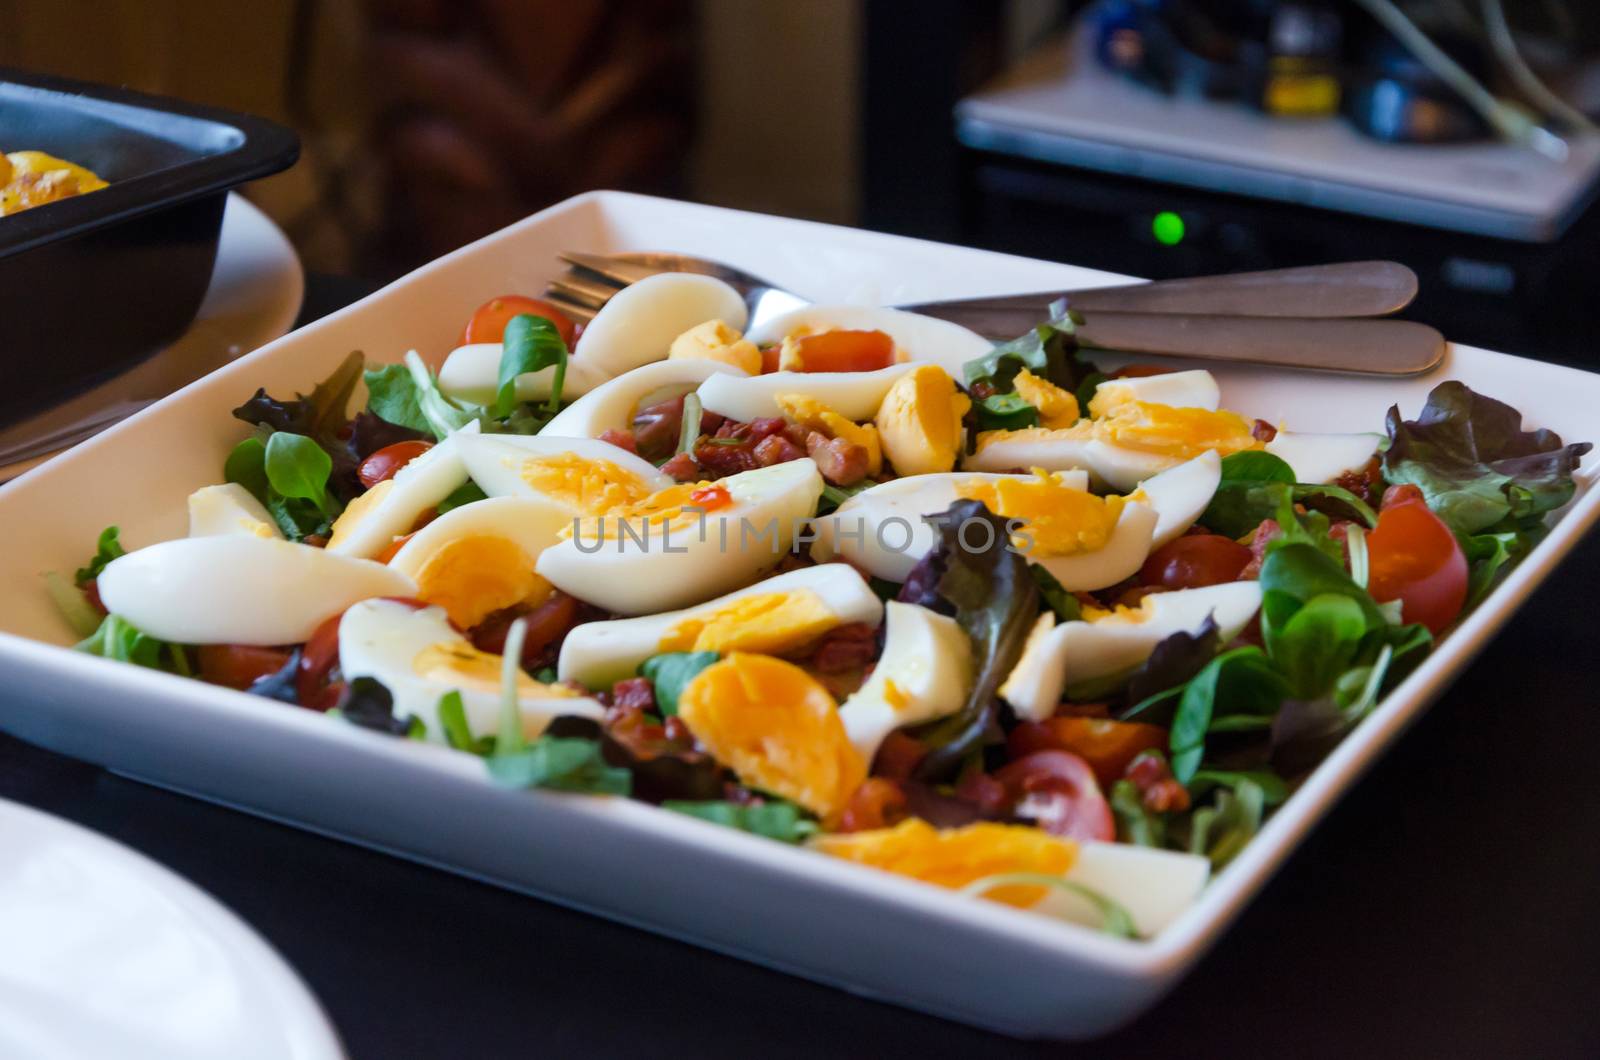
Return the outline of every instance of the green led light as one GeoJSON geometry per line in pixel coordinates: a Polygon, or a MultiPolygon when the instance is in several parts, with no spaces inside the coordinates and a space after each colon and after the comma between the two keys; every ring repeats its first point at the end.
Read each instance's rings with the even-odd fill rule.
{"type": "Polygon", "coordinates": [[[1185,238],[1186,228],[1183,218],[1177,213],[1170,211],[1161,211],[1154,216],[1151,223],[1151,231],[1157,242],[1167,246],[1175,246],[1185,238]]]}

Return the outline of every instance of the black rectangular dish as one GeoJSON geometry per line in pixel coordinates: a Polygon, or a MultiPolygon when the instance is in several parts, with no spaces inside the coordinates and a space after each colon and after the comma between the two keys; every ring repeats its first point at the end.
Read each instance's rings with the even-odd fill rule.
{"type": "Polygon", "coordinates": [[[133,92],[0,68],[0,151],[40,150],[95,171],[109,187],[0,218],[0,425],[13,422],[136,363],[177,338],[191,325],[211,278],[228,188],[288,168],[299,155],[297,135],[265,119],[133,92]]]}

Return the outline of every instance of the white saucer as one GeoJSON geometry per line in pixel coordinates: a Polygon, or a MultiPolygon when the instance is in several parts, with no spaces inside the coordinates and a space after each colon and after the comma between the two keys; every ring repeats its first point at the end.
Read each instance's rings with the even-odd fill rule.
{"type": "Polygon", "coordinates": [[[223,906],[168,870],[88,830],[15,803],[0,801],[0,1056],[22,1060],[77,1060],[84,1057],[116,1057],[120,1060],[336,1060],[344,1055],[334,1032],[315,1000],[280,956],[223,906]]]}
{"type": "Polygon", "coordinates": [[[192,326],[174,344],[128,371],[37,416],[0,430],[0,482],[6,481],[205,374],[288,332],[299,312],[304,292],[304,275],[298,257],[285,235],[261,210],[236,193],[228,195],[216,262],[208,290],[192,326]]]}

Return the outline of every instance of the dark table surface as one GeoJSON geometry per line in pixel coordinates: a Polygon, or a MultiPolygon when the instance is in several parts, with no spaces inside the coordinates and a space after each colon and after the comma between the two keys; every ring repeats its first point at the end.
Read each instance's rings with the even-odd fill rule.
{"type": "MultiPolygon", "coordinates": [[[[355,1058],[671,1055],[1142,1056],[1600,1056],[1600,694],[1597,690],[1596,614],[1600,599],[1600,536],[1589,538],[1455,684],[1330,815],[1169,998],[1111,1038],[1080,1044],[1021,1043],[873,1002],[548,904],[139,784],[0,734],[0,796],[32,805],[109,835],[181,873],[235,910],[290,961],[317,995],[355,1058]]],[[[313,317],[364,289],[313,279],[306,312],[313,317]]]]}

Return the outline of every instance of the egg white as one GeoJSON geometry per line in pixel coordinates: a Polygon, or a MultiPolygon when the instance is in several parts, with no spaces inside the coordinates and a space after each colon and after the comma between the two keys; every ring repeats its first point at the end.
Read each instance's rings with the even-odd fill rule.
{"type": "MultiPolygon", "coordinates": [[[[1140,937],[1152,937],[1172,922],[1197,899],[1210,877],[1210,861],[1202,856],[1124,843],[1079,841],[1076,861],[1064,878],[1112,899],[1128,912],[1140,937]]],[[[1100,927],[1104,915],[1084,897],[1053,887],[1032,909],[1091,927],[1100,927]]]]}
{"type": "Polygon", "coordinates": [[[866,762],[872,762],[883,739],[895,729],[948,716],[964,706],[973,677],[971,638],[954,620],[917,605],[891,601],[885,605],[885,647],[867,681],[840,706],[840,717],[853,744],[866,762]],[[888,687],[893,682],[894,697],[888,687]],[[903,702],[891,702],[895,696],[903,702]]]}
{"type": "Polygon", "coordinates": [[[246,535],[282,539],[283,535],[272,516],[260,502],[241,485],[234,483],[205,486],[188,497],[189,537],[221,535],[246,535]]]}
{"type": "Polygon", "coordinates": [[[1216,411],[1220,406],[1220,388],[1211,372],[1204,370],[1190,370],[1138,377],[1130,377],[1106,380],[1096,387],[1095,398],[1120,403],[1132,401],[1176,407],[1188,407],[1216,411]]]}
{"type": "Polygon", "coordinates": [[[699,613],[714,612],[744,597],[807,590],[816,594],[841,625],[856,623],[875,625],[882,619],[883,604],[858,572],[846,564],[826,564],[786,572],[695,606],[660,614],[581,624],[570,631],[562,643],[557,672],[562,680],[573,680],[592,688],[606,688],[616,681],[635,676],[639,663],[661,651],[662,639],[676,626],[699,613]]]}
{"type": "Polygon", "coordinates": [[[774,372],[751,376],[728,374],[713,375],[699,386],[697,392],[704,409],[745,423],[758,418],[778,417],[783,414],[777,399],[780,395],[795,394],[813,398],[847,419],[858,422],[873,420],[894,382],[915,368],[916,364],[906,363],[866,372],[774,372]]]}
{"type": "Polygon", "coordinates": [[[616,377],[639,367],[666,358],[672,341],[684,332],[706,321],[718,319],[741,332],[747,320],[747,310],[740,293],[723,281],[704,275],[685,273],[663,273],[636,282],[615,293],[586,326],[573,351],[572,362],[593,365],[607,376],[616,377]]]}
{"type": "Polygon", "coordinates": [[[367,558],[378,555],[397,538],[409,532],[423,513],[434,507],[467,482],[468,474],[461,456],[459,439],[480,432],[479,422],[473,421],[404,466],[395,474],[386,494],[369,510],[361,513],[352,528],[338,527],[342,535],[328,546],[329,553],[367,558]]]}
{"type": "Polygon", "coordinates": [[[236,644],[271,646],[305,642],[321,622],[358,601],[377,596],[408,596],[416,591],[410,578],[386,565],[279,539],[230,534],[170,540],[132,552],[106,565],[96,584],[106,608],[157,639],[183,644],[236,644]]]}
{"type": "MultiPolygon", "coordinates": [[[[461,346],[452,351],[441,366],[438,377],[439,389],[449,397],[485,406],[492,404],[497,395],[499,386],[498,373],[504,348],[502,343],[478,343],[461,346]]],[[[563,378],[562,395],[565,400],[582,396],[613,376],[594,363],[573,358],[568,361],[563,378]]],[[[554,382],[555,365],[523,374],[514,381],[517,401],[536,401],[550,397],[554,382]]]]}
{"type": "MultiPolygon", "coordinates": [[[[729,476],[718,483],[731,495],[732,505],[704,515],[703,519],[664,535],[658,527],[629,520],[630,531],[614,539],[596,540],[593,534],[572,537],[546,550],[539,558],[536,571],[566,593],[620,614],[639,615],[688,606],[744,586],[777,566],[789,552],[798,529],[814,512],[824,484],[814,461],[804,458],[729,476]]],[[[606,516],[607,534],[618,525],[614,517],[606,516]]]]}
{"type": "Polygon", "coordinates": [[[513,496],[489,498],[455,508],[431,521],[412,535],[389,562],[389,566],[414,579],[427,562],[449,543],[468,537],[481,536],[501,537],[514,543],[526,554],[530,570],[541,551],[558,541],[560,530],[571,525],[571,513],[564,507],[540,498],[513,496]]]}
{"type": "MultiPolygon", "coordinates": [[[[396,718],[416,717],[425,724],[429,741],[448,742],[437,712],[440,698],[452,691],[460,692],[467,722],[475,737],[497,733],[501,711],[500,692],[420,675],[415,662],[423,651],[438,644],[468,644],[465,638],[452,627],[441,607],[417,609],[394,600],[365,600],[346,611],[339,625],[339,663],[345,678],[372,677],[391,693],[396,718]]],[[[568,715],[600,719],[605,711],[594,698],[523,695],[518,700],[525,737],[537,737],[554,717],[568,715]]]]}
{"type": "Polygon", "coordinates": [[[1159,517],[1152,536],[1151,550],[1159,548],[1180,536],[1196,522],[1210,504],[1220,483],[1221,457],[1213,450],[1209,450],[1196,457],[1144,480],[1139,489],[1159,517]]]}
{"type": "Polygon", "coordinates": [[[722,362],[696,358],[664,361],[645,365],[622,374],[597,387],[557,414],[538,434],[542,437],[597,438],[608,429],[629,430],[637,409],[693,391],[709,378],[719,375],[743,376],[739,369],[722,362]]]}
{"type": "Polygon", "coordinates": [[[1034,438],[1003,438],[984,444],[978,451],[963,458],[963,467],[971,470],[1001,472],[1037,467],[1049,471],[1079,469],[1088,471],[1097,485],[1104,485],[1122,492],[1130,491],[1146,479],[1182,462],[1182,458],[1143,452],[1092,439],[1034,438]]]}
{"type": "Polygon", "coordinates": [[[522,464],[528,460],[570,453],[585,461],[605,461],[637,478],[649,493],[673,485],[674,480],[634,453],[598,439],[553,437],[540,434],[535,436],[515,435],[492,435],[461,438],[459,442],[462,459],[471,478],[491,497],[512,496],[547,499],[572,515],[584,514],[559,499],[542,493],[529,484],[521,474],[522,464]]]}
{"type": "Polygon", "coordinates": [[[1322,484],[1331,482],[1345,472],[1363,467],[1375,455],[1382,436],[1371,433],[1302,433],[1279,431],[1273,439],[1265,444],[1266,451],[1284,460],[1294,470],[1297,482],[1322,484]]]}
{"type": "Polygon", "coordinates": [[[1137,623],[1115,616],[1094,621],[1076,620],[1055,625],[1051,613],[1042,614],[1020,658],[999,691],[1020,718],[1039,721],[1052,715],[1064,695],[1139,667],[1161,641],[1177,632],[1196,633],[1209,615],[1216,620],[1223,643],[1238,635],[1260,606],[1261,592],[1257,581],[1242,581],[1202,588],[1160,593],[1144,598],[1148,617],[1137,623]]]}
{"type": "Polygon", "coordinates": [[[836,304],[807,306],[776,317],[751,331],[749,338],[761,346],[779,343],[788,335],[803,331],[809,333],[832,330],[880,331],[890,336],[894,343],[911,361],[938,364],[954,379],[962,380],[964,363],[990,353],[993,343],[965,327],[941,319],[887,307],[836,304]]]}

